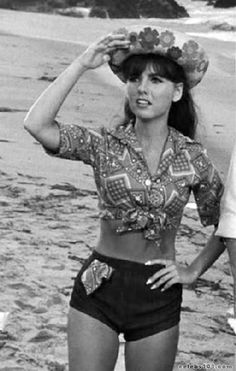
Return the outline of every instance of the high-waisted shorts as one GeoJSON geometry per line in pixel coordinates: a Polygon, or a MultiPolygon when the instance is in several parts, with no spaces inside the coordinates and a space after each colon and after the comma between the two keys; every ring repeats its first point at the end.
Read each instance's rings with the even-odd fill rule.
{"type": "Polygon", "coordinates": [[[90,257],[85,261],[76,278],[70,302],[70,306],[100,321],[108,326],[119,334],[123,333],[125,341],[135,341],[171,328],[179,323],[182,298],[182,284],[175,284],[165,291],[162,292],[159,288],[151,290],[145,281],[164,266],[158,265],[147,266],[142,263],[108,257],[94,251],[90,257]]]}

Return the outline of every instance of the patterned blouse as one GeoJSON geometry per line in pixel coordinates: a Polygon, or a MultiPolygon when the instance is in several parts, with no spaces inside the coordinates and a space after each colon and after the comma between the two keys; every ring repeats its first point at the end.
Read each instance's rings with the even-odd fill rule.
{"type": "Polygon", "coordinates": [[[97,130],[93,130],[77,125],[60,125],[60,147],[55,156],[67,159],[83,161],[93,167],[99,202],[100,218],[110,220],[114,218],[117,222],[117,233],[138,230],[143,230],[145,239],[160,241],[160,232],[167,229],[177,229],[180,223],[183,214],[183,210],[189,199],[191,191],[193,192],[201,221],[204,226],[218,224],[220,199],[223,192],[223,186],[218,173],[209,159],[201,144],[186,137],[176,130],[170,127],[168,136],[163,150],[158,168],[155,175],[151,175],[140,144],[137,138],[132,123],[121,126],[115,129],[101,128],[97,130]]]}

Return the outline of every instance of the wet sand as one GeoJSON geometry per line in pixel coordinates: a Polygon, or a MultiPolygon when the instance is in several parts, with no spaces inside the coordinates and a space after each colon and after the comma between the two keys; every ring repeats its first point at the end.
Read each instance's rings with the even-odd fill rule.
{"type": "MultiPolygon", "coordinates": [[[[0,262],[1,267],[0,312],[11,311],[5,333],[0,333],[0,370],[36,371],[41,370],[62,371],[67,370],[66,321],[69,298],[73,282],[81,263],[95,246],[99,231],[98,226],[96,193],[91,168],[77,162],[49,158],[42,149],[23,129],[23,119],[31,104],[47,86],[85,47],[81,41],[74,43],[51,40],[61,33],[65,24],[69,25],[68,18],[49,16],[47,25],[52,24],[53,36],[49,30],[47,39],[39,39],[22,36],[21,26],[25,17],[25,33],[29,20],[29,14],[0,11],[0,181],[0,233],[1,239],[0,262]],[[16,35],[10,35],[5,21],[6,15],[11,16],[12,29],[16,35]]],[[[226,252],[203,277],[192,287],[185,287],[184,294],[179,349],[176,361],[176,371],[181,365],[194,364],[200,367],[204,364],[233,365],[234,351],[234,336],[227,322],[226,311],[232,304],[232,283],[226,252]]],[[[235,132],[233,125],[235,116],[234,101],[232,44],[202,39],[212,56],[212,65],[204,82],[196,90],[195,95],[202,108],[202,124],[200,132],[223,178],[226,172],[235,132]]],[[[61,110],[58,119],[64,122],[72,122],[90,126],[109,125],[122,109],[122,89],[105,67],[96,72],[91,72],[84,75],[66,101],[61,110]]],[[[195,210],[186,208],[177,240],[177,257],[179,262],[191,262],[203,246],[212,228],[202,228],[195,210]]],[[[112,21],[100,23],[97,19],[92,29],[90,20],[76,20],[83,35],[84,44],[94,37],[96,28],[103,31],[112,27],[112,21]]],[[[121,348],[116,371],[124,371],[123,342],[121,337],[121,348]]],[[[42,32],[44,23],[35,23],[33,33],[42,32]]],[[[42,16],[33,14],[32,23],[42,16]]],[[[68,38],[68,29],[63,35],[68,38]]]]}

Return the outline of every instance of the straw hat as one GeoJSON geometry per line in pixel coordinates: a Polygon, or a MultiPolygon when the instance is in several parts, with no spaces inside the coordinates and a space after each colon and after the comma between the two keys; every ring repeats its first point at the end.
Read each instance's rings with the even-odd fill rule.
{"type": "Polygon", "coordinates": [[[204,50],[200,44],[187,35],[176,31],[155,26],[142,26],[138,25],[119,29],[114,31],[113,34],[125,34],[131,43],[129,49],[117,49],[111,52],[110,55],[109,65],[112,71],[119,77],[121,81],[125,82],[121,67],[123,61],[132,55],[145,54],[157,54],[168,57],[173,60],[178,64],[182,66],[185,71],[189,84],[191,88],[197,85],[203,77],[207,69],[209,63],[208,58],[204,50]]]}

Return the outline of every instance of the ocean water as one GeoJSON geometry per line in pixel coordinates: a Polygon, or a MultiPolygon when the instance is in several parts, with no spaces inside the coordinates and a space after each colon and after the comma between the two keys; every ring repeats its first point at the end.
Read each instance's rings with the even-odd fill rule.
{"type": "MultiPolygon", "coordinates": [[[[178,3],[186,8],[190,16],[189,18],[185,18],[180,20],[175,21],[181,23],[188,25],[206,25],[212,27],[212,26],[227,23],[228,25],[236,27],[236,7],[229,8],[227,9],[215,8],[212,6],[207,6],[206,1],[184,0],[177,0],[178,3]]],[[[214,38],[219,40],[236,42],[236,31],[229,31],[211,30],[213,31],[201,32],[191,32],[190,34],[203,37],[214,38]]]]}

